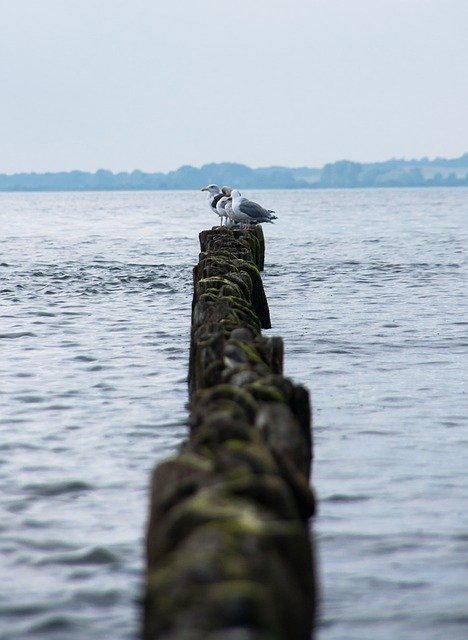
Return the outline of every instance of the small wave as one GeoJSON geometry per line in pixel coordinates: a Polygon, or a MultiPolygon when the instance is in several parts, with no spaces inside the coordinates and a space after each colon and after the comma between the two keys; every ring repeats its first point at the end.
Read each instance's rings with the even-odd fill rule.
{"type": "Polygon", "coordinates": [[[71,493],[80,493],[86,491],[92,490],[91,485],[81,481],[66,481],[62,482],[52,483],[32,484],[26,485],[23,489],[39,497],[53,497],[71,493]]]}
{"type": "Polygon", "coordinates": [[[318,368],[315,372],[315,375],[327,376],[338,375],[342,375],[347,373],[344,369],[322,369],[318,368]]]}
{"type": "Polygon", "coordinates": [[[78,626],[78,623],[68,617],[61,615],[53,615],[47,617],[41,622],[35,625],[31,628],[31,632],[38,634],[46,635],[59,633],[67,633],[78,626]]]}
{"type": "MultiPolygon", "coordinates": [[[[0,451],[13,451],[17,450],[30,451],[37,451],[42,447],[24,442],[10,442],[0,444],[0,451]]],[[[19,424],[27,422],[27,420],[19,419],[8,419],[0,421],[0,425],[19,424]]]]}
{"type": "Polygon", "coordinates": [[[455,613],[451,615],[445,615],[435,616],[430,619],[435,625],[440,624],[457,625],[455,626],[461,625],[468,626],[468,614],[462,612],[458,614],[455,613]]]}
{"type": "Polygon", "coordinates": [[[119,557],[108,549],[103,547],[95,547],[84,551],[75,552],[73,553],[59,554],[43,559],[38,562],[39,565],[54,565],[54,564],[75,566],[76,565],[103,565],[116,566],[120,564],[119,557]]]}
{"type": "MultiPolygon", "coordinates": [[[[400,590],[404,590],[423,589],[429,586],[429,583],[424,581],[419,581],[404,580],[400,581],[394,582],[395,586],[400,590]]],[[[414,548],[417,548],[416,544],[414,548]]]]}
{"type": "Polygon", "coordinates": [[[44,411],[63,411],[73,409],[73,405],[59,404],[53,404],[45,406],[43,408],[44,411]]]}
{"type": "Polygon", "coordinates": [[[46,612],[50,606],[50,603],[46,603],[42,604],[35,604],[3,606],[0,607],[0,616],[11,617],[17,617],[22,618],[25,616],[30,616],[40,614],[46,612]]]}
{"type": "Polygon", "coordinates": [[[14,399],[18,401],[23,403],[28,404],[40,403],[44,401],[44,398],[40,396],[34,395],[22,395],[18,396],[14,396],[16,397],[14,399]]]}
{"type": "Polygon", "coordinates": [[[407,405],[412,406],[413,400],[411,397],[394,395],[395,396],[386,396],[379,398],[379,402],[391,404],[400,404],[401,407],[407,405]]]}
{"type": "Polygon", "coordinates": [[[21,523],[25,526],[24,527],[32,529],[48,529],[50,525],[49,521],[40,520],[32,518],[25,518],[21,523]]]}
{"type": "Polygon", "coordinates": [[[103,365],[94,365],[89,367],[88,368],[87,366],[86,371],[93,372],[97,372],[108,369],[111,368],[103,365]]]}
{"type": "Polygon", "coordinates": [[[105,382],[100,382],[96,384],[91,387],[94,388],[100,389],[107,392],[112,391],[114,391],[118,388],[105,382]]]}
{"type": "Polygon", "coordinates": [[[419,542],[401,541],[396,540],[394,541],[380,541],[373,546],[372,552],[376,555],[390,555],[400,553],[403,551],[410,551],[419,549],[419,542]]]}
{"type": "Polygon", "coordinates": [[[332,494],[322,500],[323,502],[342,503],[350,503],[367,501],[371,499],[371,496],[361,495],[332,494]]]}
{"type": "Polygon", "coordinates": [[[455,534],[454,539],[457,541],[464,542],[468,542],[468,532],[466,533],[455,534]]]}
{"type": "Polygon", "coordinates": [[[359,348],[351,348],[347,349],[339,348],[334,348],[330,349],[321,349],[316,352],[324,354],[346,355],[354,355],[355,353],[356,352],[360,350],[359,348]]]}
{"type": "Polygon", "coordinates": [[[36,333],[30,332],[25,331],[23,332],[22,332],[0,333],[0,339],[14,339],[26,337],[36,337],[37,335],[36,333]]]}
{"type": "Polygon", "coordinates": [[[34,312],[30,312],[26,315],[30,315],[36,317],[56,317],[57,314],[53,313],[54,312],[36,311],[32,311],[34,312]]]}
{"type": "Polygon", "coordinates": [[[96,360],[97,359],[92,356],[84,355],[78,355],[73,358],[74,361],[90,363],[88,362],[95,362],[96,360]]]}
{"type": "Polygon", "coordinates": [[[389,429],[362,429],[359,431],[357,431],[357,434],[361,436],[393,436],[396,432],[389,429]]]}
{"type": "Polygon", "coordinates": [[[70,552],[77,548],[73,544],[65,542],[61,540],[44,538],[37,540],[36,537],[20,537],[22,538],[15,537],[16,541],[21,544],[24,548],[47,552],[70,552]]]}
{"type": "Polygon", "coordinates": [[[101,592],[96,590],[84,591],[80,591],[75,595],[74,599],[81,603],[90,604],[105,607],[116,604],[120,598],[120,592],[115,589],[105,591],[101,592]]]}

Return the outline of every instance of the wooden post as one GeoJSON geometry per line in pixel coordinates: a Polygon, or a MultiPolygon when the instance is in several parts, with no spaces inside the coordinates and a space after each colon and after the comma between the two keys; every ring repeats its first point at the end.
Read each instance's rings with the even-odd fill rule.
{"type": "Polygon", "coordinates": [[[195,269],[189,370],[190,434],[177,455],[159,464],[153,473],[149,522],[147,532],[147,574],[142,637],[146,640],[214,640],[245,639],[309,640],[313,630],[316,596],[313,550],[308,522],[314,511],[314,497],[309,484],[312,455],[311,416],[308,390],[283,376],[283,343],[281,338],[265,338],[260,330],[272,326],[260,272],[265,257],[262,229],[244,230],[221,227],[200,233],[201,254],[195,269]]]}

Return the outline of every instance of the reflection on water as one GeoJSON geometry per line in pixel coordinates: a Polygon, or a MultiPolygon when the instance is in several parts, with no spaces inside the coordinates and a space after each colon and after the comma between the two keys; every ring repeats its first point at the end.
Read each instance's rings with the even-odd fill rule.
{"type": "MultiPolygon", "coordinates": [[[[0,194],[0,288],[2,304],[0,320],[0,480],[2,485],[0,531],[3,583],[11,586],[0,597],[1,639],[49,638],[87,640],[91,637],[133,638],[137,629],[148,483],[154,463],[173,452],[184,436],[192,267],[198,259],[198,232],[216,222],[199,193],[0,194]]],[[[323,595],[320,640],[405,638],[431,640],[466,639],[468,627],[466,566],[468,518],[463,506],[468,487],[466,417],[466,216],[468,190],[295,191],[251,192],[250,197],[273,204],[280,219],[268,227],[265,283],[273,324],[271,333],[284,336],[286,373],[311,389],[314,407],[314,485],[321,503],[314,527],[317,536],[323,595]]]]}

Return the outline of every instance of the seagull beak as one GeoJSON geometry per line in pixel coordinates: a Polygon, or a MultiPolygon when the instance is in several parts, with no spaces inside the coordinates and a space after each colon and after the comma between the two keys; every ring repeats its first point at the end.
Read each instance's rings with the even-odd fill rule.
{"type": "Polygon", "coordinates": [[[201,191],[208,191],[208,189],[206,188],[202,188],[201,191]]]}

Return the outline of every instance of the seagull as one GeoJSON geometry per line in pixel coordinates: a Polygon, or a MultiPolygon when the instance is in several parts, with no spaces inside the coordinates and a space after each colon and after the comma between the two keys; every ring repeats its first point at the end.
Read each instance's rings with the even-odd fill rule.
{"type": "Polygon", "coordinates": [[[219,215],[225,217],[225,226],[232,227],[239,225],[232,218],[232,199],[230,195],[226,197],[226,195],[217,201],[216,208],[219,215]]]}
{"type": "Polygon", "coordinates": [[[223,222],[227,220],[227,215],[224,209],[220,211],[217,207],[218,202],[224,197],[230,196],[231,192],[230,188],[225,186],[221,188],[215,184],[211,184],[206,187],[202,188],[201,191],[208,191],[208,198],[210,209],[215,213],[220,216],[221,220],[221,226],[223,226],[223,222]]]}
{"type": "Polygon", "coordinates": [[[230,196],[225,195],[221,195],[223,196],[217,201],[216,205],[216,209],[218,214],[221,218],[222,220],[228,218],[228,214],[226,210],[226,206],[228,202],[229,200],[230,202],[230,196]]]}
{"type": "Polygon", "coordinates": [[[274,211],[268,210],[257,203],[249,200],[241,195],[238,190],[234,190],[231,192],[232,202],[232,213],[230,217],[237,222],[249,224],[254,224],[266,222],[272,223],[278,217],[274,215],[274,211]]]}

